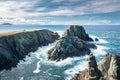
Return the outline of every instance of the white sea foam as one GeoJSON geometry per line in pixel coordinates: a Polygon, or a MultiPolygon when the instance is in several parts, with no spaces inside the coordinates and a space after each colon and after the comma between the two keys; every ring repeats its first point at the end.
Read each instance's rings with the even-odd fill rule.
{"type": "Polygon", "coordinates": [[[48,50],[52,48],[55,44],[57,42],[50,44],[47,46],[39,47],[39,48],[36,52],[35,51],[33,55],[38,59],[39,59],[39,60],[36,65],[36,69],[32,72],[35,73],[39,73],[40,71],[40,65],[41,61],[42,63],[46,61],[48,61],[47,56],[47,54],[46,54],[48,50]]]}
{"type": "Polygon", "coordinates": [[[105,44],[109,43],[109,42],[96,36],[91,36],[90,34],[90,36],[94,41],[93,43],[100,44],[105,44]],[[100,39],[98,40],[100,41],[95,41],[95,39],[96,38],[100,39]]]}
{"type": "Polygon", "coordinates": [[[35,73],[39,73],[40,71],[40,61],[37,62],[37,66],[36,69],[32,72],[35,73]]]}
{"type": "Polygon", "coordinates": [[[66,80],[70,80],[75,74],[80,73],[78,72],[84,70],[87,66],[87,61],[80,61],[79,63],[72,68],[68,69],[65,71],[63,72],[68,76],[64,79],[66,80]]]}
{"type": "Polygon", "coordinates": [[[95,55],[93,56],[98,56],[107,54],[108,53],[104,50],[109,48],[103,46],[97,45],[96,44],[97,48],[98,49],[91,49],[91,52],[95,55]]]}
{"type": "Polygon", "coordinates": [[[62,36],[64,32],[65,31],[56,31],[60,36],[61,38],[62,36]]]}
{"type": "Polygon", "coordinates": [[[72,58],[67,58],[63,60],[57,62],[55,61],[49,61],[49,60],[45,62],[47,65],[53,65],[59,67],[61,67],[72,64],[74,61],[79,60],[79,57],[76,57],[72,58]]]}
{"type": "Polygon", "coordinates": [[[20,80],[24,80],[24,77],[20,77],[20,80]]]}

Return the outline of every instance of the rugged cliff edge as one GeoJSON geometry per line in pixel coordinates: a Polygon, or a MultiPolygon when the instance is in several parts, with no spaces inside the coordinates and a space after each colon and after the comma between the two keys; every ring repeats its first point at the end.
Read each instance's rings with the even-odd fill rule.
{"type": "Polygon", "coordinates": [[[27,55],[30,52],[37,50],[38,47],[41,46],[48,45],[46,44],[51,43],[53,42],[60,37],[59,36],[57,33],[47,30],[39,30],[37,31],[32,31],[28,32],[26,31],[14,34],[9,35],[8,33],[8,35],[0,36],[0,70],[6,69],[10,69],[12,67],[16,66],[19,61],[20,60],[24,58],[26,54],[27,55]]]}
{"type": "Polygon", "coordinates": [[[65,32],[63,36],[52,49],[48,51],[49,59],[54,60],[60,61],[58,60],[63,59],[64,59],[68,57],[78,56],[82,56],[88,54],[90,54],[91,50],[90,52],[90,48],[92,48],[96,49],[97,47],[93,44],[86,42],[88,41],[92,41],[92,37],[91,39],[88,34],[85,32],[84,27],[76,25],[71,25],[69,29],[65,32]]]}
{"type": "Polygon", "coordinates": [[[105,58],[103,58],[100,62],[99,61],[97,66],[96,63],[96,62],[94,57],[91,53],[89,56],[88,63],[88,68],[83,71],[82,71],[78,74],[74,75],[76,76],[71,79],[72,80],[120,80],[120,56],[118,55],[113,55],[107,54],[105,58]]]}

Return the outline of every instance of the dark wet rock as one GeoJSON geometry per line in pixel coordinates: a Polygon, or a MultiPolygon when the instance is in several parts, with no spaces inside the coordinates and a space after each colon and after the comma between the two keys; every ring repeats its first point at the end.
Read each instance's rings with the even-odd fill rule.
{"type": "Polygon", "coordinates": [[[95,38],[95,41],[99,41],[99,39],[97,38],[95,38]]]}
{"type": "Polygon", "coordinates": [[[20,60],[24,58],[26,54],[27,55],[30,52],[36,51],[39,46],[43,46],[53,42],[59,38],[59,35],[58,34],[48,30],[39,30],[37,31],[23,32],[11,35],[5,36],[1,36],[0,39],[0,70],[5,69],[10,69],[12,67],[16,66],[16,65],[19,61],[20,60]]]}
{"type": "Polygon", "coordinates": [[[90,54],[89,57],[88,64],[88,68],[89,78],[87,79],[92,80],[99,80],[99,79],[101,75],[100,71],[98,69],[97,63],[95,58],[96,57],[92,55],[94,54],[90,54]]]}
{"type": "Polygon", "coordinates": [[[90,54],[91,50],[90,52],[90,48],[92,48],[96,49],[96,46],[93,44],[87,43],[87,42],[82,40],[77,37],[73,36],[64,36],[66,37],[62,37],[57,43],[55,47],[48,51],[49,59],[54,60],[60,61],[58,60],[63,59],[64,59],[68,57],[78,56],[82,56],[85,55],[90,54]]]}
{"type": "Polygon", "coordinates": [[[118,55],[113,55],[107,54],[106,57],[101,60],[98,64],[98,67],[95,63],[94,65],[94,59],[95,58],[91,58],[93,59],[93,61],[90,61],[93,62],[93,63],[91,63],[89,63],[89,60],[88,62],[89,64],[88,64],[89,66],[88,68],[82,71],[78,74],[77,74],[70,80],[120,80],[120,56],[118,55]],[[93,64],[91,66],[89,65],[91,64],[93,64]],[[94,67],[94,69],[91,68],[94,67]]]}
{"type": "Polygon", "coordinates": [[[64,34],[64,36],[76,36],[80,39],[84,40],[85,41],[93,41],[93,39],[89,37],[89,36],[85,31],[85,30],[83,26],[75,25],[71,25],[69,29],[67,29],[67,30],[64,34]]]}

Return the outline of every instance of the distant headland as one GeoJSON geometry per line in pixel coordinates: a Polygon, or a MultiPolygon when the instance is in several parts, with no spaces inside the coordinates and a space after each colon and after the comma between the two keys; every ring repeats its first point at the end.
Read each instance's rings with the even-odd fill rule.
{"type": "Polygon", "coordinates": [[[1,25],[12,25],[14,24],[8,23],[1,23],[1,25]]]}

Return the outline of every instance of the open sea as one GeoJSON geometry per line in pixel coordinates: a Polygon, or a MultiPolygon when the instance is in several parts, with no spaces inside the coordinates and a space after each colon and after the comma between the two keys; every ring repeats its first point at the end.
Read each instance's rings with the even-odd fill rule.
{"type": "MultiPolygon", "coordinates": [[[[31,57],[27,56],[23,59],[26,61],[21,60],[15,68],[12,68],[12,70],[4,70],[0,72],[0,80],[70,80],[72,76],[73,76],[80,71],[85,69],[87,67],[87,63],[88,55],[79,57],[68,58],[64,60],[62,60],[58,62],[53,61],[49,61],[47,58],[47,51],[51,49],[55,44],[57,41],[53,43],[48,45],[48,46],[39,47],[37,51],[33,52],[30,53],[31,57]]],[[[106,54],[116,54],[120,55],[120,25],[84,25],[84,27],[86,31],[93,39],[97,38],[100,40],[96,42],[95,41],[92,43],[95,43],[97,47],[97,50],[91,49],[92,53],[96,56],[97,61],[101,60],[106,54]]],[[[0,33],[12,31],[18,31],[29,30],[33,30],[48,29],[57,32],[61,35],[61,37],[65,30],[69,28],[69,25],[0,25],[0,33]]]]}

